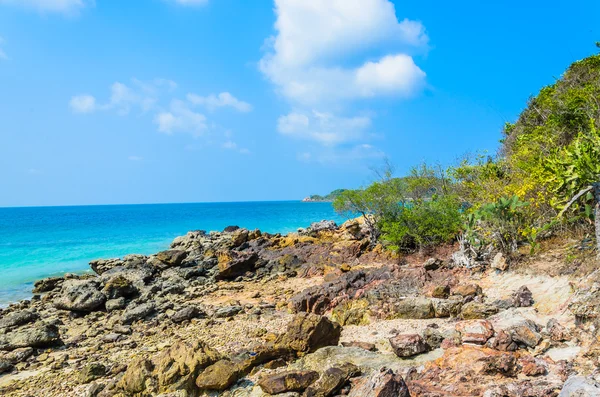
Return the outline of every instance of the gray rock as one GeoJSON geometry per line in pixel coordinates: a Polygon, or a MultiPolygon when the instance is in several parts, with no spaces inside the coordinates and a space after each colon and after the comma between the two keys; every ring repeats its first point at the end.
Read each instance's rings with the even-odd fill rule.
{"type": "Polygon", "coordinates": [[[558,397],[595,397],[600,396],[600,385],[596,381],[591,378],[580,376],[572,376],[567,379],[558,397]]]}
{"type": "Polygon", "coordinates": [[[121,322],[124,324],[131,324],[136,321],[141,320],[149,316],[155,312],[156,308],[153,303],[145,303],[136,306],[130,307],[125,311],[121,317],[121,322]]]}
{"type": "Polygon", "coordinates": [[[179,266],[184,260],[187,256],[187,252],[183,250],[172,249],[170,250],[163,251],[156,254],[156,258],[161,262],[168,266],[179,266]]]}
{"type": "Polygon", "coordinates": [[[390,370],[382,371],[380,372],[375,372],[371,375],[363,378],[353,386],[347,397],[410,397],[408,388],[401,375],[397,374],[390,370]]]}
{"type": "Polygon", "coordinates": [[[223,307],[216,310],[214,314],[214,317],[219,318],[225,318],[232,317],[241,312],[243,308],[240,306],[226,306],[228,307],[223,307]]]}
{"type": "Polygon", "coordinates": [[[103,309],[106,298],[99,290],[99,284],[93,280],[69,280],[64,282],[61,290],[61,294],[54,300],[54,306],[59,309],[86,312],[103,309]]]}
{"type": "Polygon", "coordinates": [[[30,328],[20,329],[4,335],[0,335],[0,350],[11,350],[28,347],[46,347],[55,344],[59,339],[59,335],[58,326],[47,324],[41,324],[30,328]]]}
{"type": "Polygon", "coordinates": [[[112,299],[106,301],[105,306],[107,311],[109,312],[117,310],[121,310],[125,308],[126,306],[126,302],[125,298],[121,297],[120,298],[112,299]]]}
{"type": "Polygon", "coordinates": [[[0,360],[0,374],[2,374],[11,371],[13,367],[10,363],[1,359],[0,360]]]}
{"type": "Polygon", "coordinates": [[[201,310],[194,306],[189,306],[181,309],[175,313],[171,316],[171,320],[176,323],[179,323],[193,318],[204,317],[206,314],[201,310]]]}
{"type": "Polygon", "coordinates": [[[430,348],[421,336],[417,334],[402,334],[396,336],[389,339],[390,344],[395,353],[399,357],[411,357],[420,354],[428,352],[430,348]]]}
{"type": "Polygon", "coordinates": [[[62,277],[52,277],[39,280],[34,283],[34,288],[32,292],[35,293],[39,293],[48,292],[60,287],[65,278],[62,277]]]}
{"type": "Polygon", "coordinates": [[[34,349],[31,347],[26,347],[22,348],[19,348],[5,354],[2,358],[12,364],[16,364],[22,362],[26,360],[33,355],[34,349]]]}
{"type": "Polygon", "coordinates": [[[514,307],[528,307],[532,306],[534,302],[533,298],[532,293],[526,286],[521,286],[513,295],[514,307]]]}
{"type": "Polygon", "coordinates": [[[0,318],[0,329],[5,328],[19,326],[36,321],[40,317],[35,313],[31,311],[25,310],[22,311],[10,313],[0,318]]]}

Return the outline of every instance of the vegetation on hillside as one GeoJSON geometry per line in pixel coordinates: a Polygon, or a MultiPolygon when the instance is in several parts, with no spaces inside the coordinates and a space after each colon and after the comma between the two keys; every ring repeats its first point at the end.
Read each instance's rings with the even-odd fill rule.
{"type": "Polygon", "coordinates": [[[474,257],[485,257],[496,251],[510,255],[527,243],[533,251],[541,238],[560,233],[579,232],[592,233],[596,222],[597,240],[600,244],[600,55],[593,55],[571,65],[559,80],[541,90],[537,96],[531,98],[516,122],[505,124],[500,150],[496,156],[478,156],[464,159],[461,163],[446,170],[423,165],[413,168],[408,176],[394,179],[389,172],[365,189],[343,191],[334,201],[334,208],[340,213],[352,212],[364,215],[378,240],[391,249],[398,251],[419,250],[458,238],[464,251],[474,257]]]}
{"type": "Polygon", "coordinates": [[[347,189],[337,189],[324,196],[320,195],[312,195],[304,199],[303,201],[310,202],[332,202],[342,193],[347,189]]]}

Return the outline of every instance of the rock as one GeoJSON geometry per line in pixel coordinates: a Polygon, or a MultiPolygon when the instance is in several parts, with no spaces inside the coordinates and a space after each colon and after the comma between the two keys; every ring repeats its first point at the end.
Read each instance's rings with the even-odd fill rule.
{"type": "Polygon", "coordinates": [[[423,268],[426,270],[431,271],[439,269],[442,264],[443,264],[443,261],[437,258],[430,258],[423,264],[423,268]]]}
{"type": "Polygon", "coordinates": [[[185,390],[191,393],[195,392],[195,387],[196,379],[201,371],[221,359],[220,353],[199,341],[189,342],[179,341],[169,348],[160,353],[153,361],[153,370],[152,374],[157,378],[159,392],[168,392],[178,390],[185,390]]]}
{"type": "Polygon", "coordinates": [[[461,311],[463,304],[462,299],[450,298],[452,299],[444,299],[432,298],[431,301],[434,310],[434,314],[436,318],[444,318],[454,316],[454,317],[459,315],[461,311]]]}
{"type": "Polygon", "coordinates": [[[461,312],[461,316],[464,320],[479,319],[484,319],[497,313],[498,312],[498,308],[492,305],[471,301],[462,306],[461,312]]]}
{"type": "Polygon", "coordinates": [[[376,351],[376,345],[368,342],[353,341],[351,342],[341,342],[342,346],[347,347],[356,347],[369,351],[376,351]]]}
{"type": "Polygon", "coordinates": [[[196,380],[196,384],[200,390],[222,391],[228,388],[238,380],[241,374],[237,366],[229,360],[219,360],[202,371],[196,380]]]}
{"type": "Polygon", "coordinates": [[[500,330],[495,336],[489,339],[487,344],[490,348],[501,351],[514,351],[518,349],[517,344],[513,341],[511,336],[506,332],[504,330],[500,330]]]}
{"type": "Polygon", "coordinates": [[[0,329],[19,326],[36,321],[39,317],[37,313],[27,310],[22,310],[24,311],[13,312],[6,315],[0,318],[0,329]]]}
{"type": "Polygon", "coordinates": [[[460,333],[462,343],[484,345],[494,334],[493,326],[488,320],[470,320],[458,322],[455,326],[456,331],[460,333]]]}
{"type": "Polygon", "coordinates": [[[295,391],[300,392],[305,390],[319,378],[319,374],[315,371],[288,371],[277,374],[265,376],[259,380],[258,384],[263,391],[269,394],[276,394],[295,391]]]}
{"type": "Polygon", "coordinates": [[[600,284],[594,283],[591,287],[583,289],[584,288],[578,290],[573,297],[568,307],[575,316],[578,322],[586,322],[600,317],[600,305],[597,304],[600,302],[600,284]]]}
{"type": "Polygon", "coordinates": [[[131,281],[127,279],[123,274],[119,274],[106,282],[102,291],[108,299],[124,298],[128,298],[134,296],[138,292],[131,281]]]}
{"type": "Polygon", "coordinates": [[[23,362],[33,355],[34,351],[33,347],[26,347],[22,348],[18,348],[10,352],[6,353],[3,357],[3,359],[11,364],[15,364],[23,362]]]}
{"type": "Polygon", "coordinates": [[[217,309],[214,314],[214,317],[219,318],[227,318],[232,317],[239,313],[243,310],[242,306],[236,305],[232,305],[234,306],[228,306],[217,309]]]}
{"type": "Polygon", "coordinates": [[[596,382],[593,378],[575,375],[570,376],[564,384],[562,389],[558,397],[593,397],[600,396],[600,384],[596,382]]]}
{"type": "Polygon", "coordinates": [[[550,336],[551,341],[560,342],[566,341],[571,339],[571,336],[568,330],[564,327],[555,319],[550,319],[546,326],[546,331],[550,336]]]}
{"type": "Polygon", "coordinates": [[[421,336],[417,334],[402,334],[393,337],[389,339],[390,344],[394,352],[397,356],[402,358],[411,357],[420,354],[428,352],[430,348],[421,336]]]}
{"type": "Polygon", "coordinates": [[[353,364],[349,363],[346,363],[337,367],[332,367],[325,370],[319,379],[313,384],[306,389],[302,397],[327,397],[335,395],[350,379],[361,374],[360,368],[353,364]]]}
{"type": "Polygon", "coordinates": [[[476,284],[462,284],[457,286],[452,289],[452,295],[458,295],[464,297],[468,297],[480,295],[482,294],[482,290],[480,286],[476,284]]]}
{"type": "Polygon", "coordinates": [[[198,308],[194,306],[188,306],[181,309],[175,313],[171,316],[171,320],[176,323],[180,323],[184,321],[193,319],[194,318],[204,317],[206,315],[203,311],[198,308]]]}
{"type": "Polygon", "coordinates": [[[4,335],[0,335],[0,350],[13,350],[18,348],[33,347],[45,347],[53,345],[59,341],[59,331],[57,325],[45,324],[41,324],[25,329],[20,329],[4,335]]]}
{"type": "Polygon", "coordinates": [[[229,279],[244,275],[247,272],[253,269],[259,258],[256,253],[241,253],[236,251],[220,252],[218,259],[219,278],[225,279],[229,279]]]}
{"type": "Polygon", "coordinates": [[[482,366],[481,371],[482,374],[492,375],[499,374],[510,377],[516,376],[519,368],[517,361],[515,357],[512,353],[498,353],[500,354],[486,356],[486,357],[482,359],[484,365],[482,366]]]}
{"type": "Polygon", "coordinates": [[[523,344],[524,345],[533,348],[539,344],[542,339],[542,336],[539,332],[539,327],[533,321],[529,320],[525,320],[521,322],[512,326],[505,330],[511,337],[514,342],[523,344]]]}
{"type": "Polygon", "coordinates": [[[110,299],[105,302],[105,307],[108,312],[114,311],[117,310],[121,310],[125,308],[127,304],[125,298],[122,297],[114,299],[110,299]]]}
{"type": "Polygon", "coordinates": [[[133,322],[141,320],[149,316],[155,312],[157,307],[152,303],[145,303],[133,307],[130,305],[124,312],[121,317],[121,322],[124,324],[132,324],[133,322]]]}
{"type": "Polygon", "coordinates": [[[90,363],[85,366],[80,371],[78,377],[79,383],[86,384],[91,382],[106,375],[106,368],[103,364],[99,363],[90,363]]]}
{"type": "Polygon", "coordinates": [[[276,339],[275,345],[280,347],[289,348],[294,351],[299,352],[313,352],[322,347],[338,344],[342,329],[340,325],[330,320],[326,317],[310,313],[298,313],[288,325],[285,333],[276,339]]]}
{"type": "Polygon", "coordinates": [[[305,235],[317,236],[319,232],[325,231],[329,231],[337,229],[337,225],[334,221],[328,220],[323,220],[318,222],[314,222],[305,230],[299,234],[305,235]]]}
{"type": "Polygon", "coordinates": [[[119,388],[127,393],[132,394],[141,393],[145,391],[147,386],[145,381],[151,377],[151,372],[154,367],[151,361],[146,358],[137,358],[129,363],[126,371],[118,384],[119,388]]]}
{"type": "Polygon", "coordinates": [[[429,319],[435,317],[435,312],[431,300],[424,297],[410,297],[401,300],[395,303],[393,310],[395,318],[408,319],[429,319]]]}
{"type": "Polygon", "coordinates": [[[172,249],[170,250],[163,251],[156,254],[156,258],[161,262],[169,266],[177,266],[181,265],[184,260],[187,256],[187,252],[183,250],[172,249]]]}
{"type": "Polygon", "coordinates": [[[223,229],[223,232],[228,233],[232,233],[240,229],[240,228],[241,227],[233,225],[235,226],[228,226],[223,229]]]}
{"type": "Polygon", "coordinates": [[[532,377],[544,375],[548,372],[545,366],[541,361],[529,356],[521,360],[521,365],[522,369],[521,371],[524,375],[532,377]]]}
{"type": "Polygon", "coordinates": [[[332,319],[343,326],[348,325],[363,325],[367,322],[369,303],[366,299],[360,299],[356,300],[350,300],[340,304],[335,307],[332,312],[332,319]]]}
{"type": "Polygon", "coordinates": [[[493,259],[492,258],[491,268],[494,269],[501,271],[506,271],[508,268],[508,264],[505,257],[500,252],[495,255],[493,259]]]}
{"type": "Polygon", "coordinates": [[[447,285],[437,285],[433,290],[431,295],[435,298],[447,299],[450,294],[450,287],[447,285]]]}
{"type": "Polygon", "coordinates": [[[82,397],[95,397],[99,396],[100,392],[105,389],[105,385],[92,382],[84,389],[82,397]]]}
{"type": "Polygon", "coordinates": [[[361,379],[361,381],[354,385],[347,397],[411,397],[408,388],[401,375],[395,373],[391,370],[383,370],[380,372],[374,372],[371,376],[361,379]]]}
{"type": "Polygon", "coordinates": [[[513,301],[515,307],[528,307],[532,306],[534,302],[531,291],[525,286],[521,286],[513,295],[513,301]]]}
{"type": "Polygon", "coordinates": [[[426,327],[423,333],[423,338],[426,344],[431,350],[439,348],[444,340],[444,336],[437,329],[430,327],[426,327]]]}
{"type": "Polygon", "coordinates": [[[60,287],[65,278],[62,277],[52,277],[39,280],[34,283],[34,289],[31,291],[34,293],[40,293],[49,292],[60,287]]]}
{"type": "Polygon", "coordinates": [[[86,312],[103,309],[106,298],[99,290],[99,284],[93,280],[68,280],[63,283],[60,295],[53,301],[56,308],[66,310],[86,312]]]}

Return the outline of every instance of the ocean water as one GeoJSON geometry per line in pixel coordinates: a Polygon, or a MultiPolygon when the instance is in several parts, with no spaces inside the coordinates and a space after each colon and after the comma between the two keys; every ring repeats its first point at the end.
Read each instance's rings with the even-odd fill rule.
{"type": "Polygon", "coordinates": [[[340,222],[345,221],[335,213],[330,203],[307,203],[289,202],[200,203],[188,204],[127,205],[54,207],[0,208],[0,305],[30,297],[34,281],[46,277],[72,272],[89,271],[89,261],[94,259],[122,257],[127,254],[150,254],[166,249],[174,238],[193,230],[222,230],[227,226],[232,225],[274,233],[287,233],[309,225],[313,222],[328,219],[340,222]]]}

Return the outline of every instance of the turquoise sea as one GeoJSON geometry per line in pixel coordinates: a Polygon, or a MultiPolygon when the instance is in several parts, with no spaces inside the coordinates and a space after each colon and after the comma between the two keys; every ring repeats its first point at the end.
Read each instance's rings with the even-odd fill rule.
{"type": "Polygon", "coordinates": [[[290,201],[283,202],[198,203],[190,204],[126,205],[53,207],[0,208],[0,305],[30,297],[34,281],[45,277],[67,273],[89,271],[88,261],[95,259],[121,257],[130,253],[150,254],[166,249],[174,238],[191,230],[222,230],[227,226],[232,225],[274,233],[287,233],[307,226],[312,222],[329,219],[339,222],[345,221],[335,214],[330,203],[306,203],[290,201]]]}

